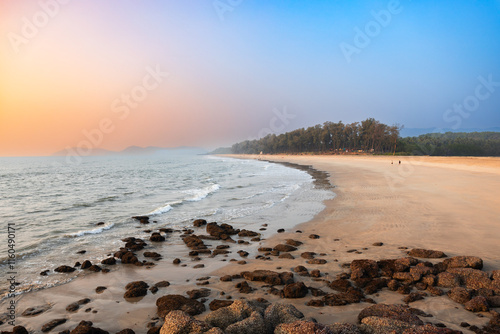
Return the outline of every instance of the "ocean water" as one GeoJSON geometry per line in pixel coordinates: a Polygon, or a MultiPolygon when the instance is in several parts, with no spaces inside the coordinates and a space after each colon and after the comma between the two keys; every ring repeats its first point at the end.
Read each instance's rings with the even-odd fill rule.
{"type": "MultiPolygon", "coordinates": [[[[323,209],[323,200],[334,197],[332,191],[315,187],[311,175],[304,171],[268,162],[205,156],[173,154],[168,155],[86,157],[76,163],[68,163],[64,157],[0,158],[0,217],[5,232],[0,245],[0,269],[3,273],[16,272],[17,294],[65,283],[84,272],[79,271],[71,275],[61,274],[39,275],[44,270],[52,270],[63,264],[70,265],[83,260],[100,261],[123,246],[122,238],[131,236],[149,239],[146,229],[157,230],[164,227],[179,229],[190,227],[193,220],[200,218],[221,223],[237,224],[238,228],[255,228],[264,224],[275,227],[290,227],[309,220],[323,209]],[[15,228],[15,263],[8,262],[9,247],[7,239],[8,226],[15,228]],[[142,226],[131,217],[137,215],[149,215],[152,224],[142,226]],[[85,256],[76,253],[81,250],[86,250],[85,256]]],[[[8,283],[4,279],[0,284],[0,298],[4,299],[8,292],[8,283]]]]}

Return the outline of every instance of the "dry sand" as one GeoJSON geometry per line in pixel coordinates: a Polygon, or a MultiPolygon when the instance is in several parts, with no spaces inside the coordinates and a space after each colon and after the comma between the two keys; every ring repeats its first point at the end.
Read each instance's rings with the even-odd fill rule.
{"type": "MultiPolygon", "coordinates": [[[[128,267],[106,274],[92,274],[65,285],[23,295],[18,302],[18,316],[27,307],[46,304],[53,305],[49,311],[32,318],[18,317],[16,323],[38,331],[43,323],[56,318],[67,318],[69,322],[56,328],[53,332],[74,328],[80,320],[92,320],[95,326],[113,332],[129,327],[140,333],[146,333],[146,324],[156,316],[155,300],[165,294],[184,292],[198,287],[194,284],[196,278],[209,275],[212,293],[209,299],[264,297],[272,302],[277,301],[292,303],[306,314],[326,324],[343,321],[355,322],[358,312],[369,305],[364,303],[345,306],[316,308],[304,306],[312,297],[295,300],[282,300],[259,289],[251,294],[239,294],[234,286],[236,282],[220,282],[218,277],[247,270],[264,269],[288,271],[298,265],[303,265],[310,269],[320,269],[326,279],[334,279],[339,273],[347,271],[340,266],[355,259],[377,259],[402,257],[406,254],[399,247],[434,249],[444,251],[448,256],[471,255],[482,257],[486,271],[500,268],[500,158],[373,157],[369,156],[274,156],[234,156],[242,158],[284,161],[310,166],[329,173],[336,197],[326,202],[326,208],[313,220],[284,233],[277,234],[261,242],[261,246],[273,246],[290,237],[305,242],[295,253],[296,259],[286,260],[275,258],[271,261],[248,259],[245,265],[230,264],[221,268],[220,258],[204,259],[205,268],[192,270],[192,262],[186,269],[162,262],[153,269],[128,267]],[[129,281],[142,280],[153,283],[163,279],[169,280],[172,285],[133,303],[123,300],[124,287],[129,281]],[[298,255],[306,251],[321,253],[328,262],[322,265],[310,265],[298,255]],[[93,300],[76,313],[65,312],[65,306],[86,296],[93,300]],[[97,295],[94,290],[99,285],[109,286],[104,293],[97,295]],[[312,233],[320,235],[320,240],[307,238],[312,233]],[[86,307],[90,307],[98,313],[84,313],[86,307]],[[382,247],[371,246],[376,242],[384,242],[382,247]]],[[[463,320],[481,327],[487,320],[465,310],[446,297],[429,297],[411,304],[435,316],[426,320],[434,323],[441,322],[451,328],[470,333],[457,325],[463,320]]],[[[385,291],[371,297],[377,302],[400,303],[402,296],[396,293],[385,291]]],[[[323,282],[316,282],[308,278],[301,278],[308,285],[330,291],[323,282]]],[[[232,257],[240,259],[236,253],[238,245],[231,245],[232,257]]],[[[0,306],[6,308],[5,300],[0,306]]],[[[0,329],[9,329],[5,324],[0,329]]],[[[262,285],[251,283],[255,287],[262,285]]]]}

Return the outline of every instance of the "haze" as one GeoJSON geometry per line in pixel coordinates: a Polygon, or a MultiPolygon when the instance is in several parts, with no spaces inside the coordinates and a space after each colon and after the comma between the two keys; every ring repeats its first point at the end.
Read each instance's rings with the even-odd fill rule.
{"type": "Polygon", "coordinates": [[[200,1],[72,1],[43,0],[39,1],[1,1],[0,6],[0,156],[49,155],[57,151],[90,143],[95,148],[119,150],[132,145],[169,147],[182,146],[216,147],[271,133],[278,133],[329,121],[350,123],[372,117],[388,124],[400,123],[410,128],[428,127],[461,129],[500,126],[500,1],[355,1],[200,1]]]}

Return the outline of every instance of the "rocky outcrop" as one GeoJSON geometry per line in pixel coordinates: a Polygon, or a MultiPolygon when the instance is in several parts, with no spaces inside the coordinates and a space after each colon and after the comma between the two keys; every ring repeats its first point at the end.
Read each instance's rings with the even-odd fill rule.
{"type": "Polygon", "coordinates": [[[190,299],[185,297],[181,295],[167,295],[160,298],[156,300],[157,312],[158,316],[162,318],[166,315],[171,311],[176,310],[180,310],[188,314],[193,316],[204,312],[206,308],[204,304],[194,299],[190,299]]]}
{"type": "Polygon", "coordinates": [[[413,257],[426,258],[440,258],[447,257],[447,255],[441,251],[432,250],[420,249],[413,249],[408,252],[408,256],[409,255],[413,257]]]}
{"type": "Polygon", "coordinates": [[[266,270],[257,270],[250,272],[246,271],[241,273],[241,276],[247,280],[252,281],[257,281],[264,282],[271,285],[282,285],[289,284],[294,282],[293,274],[289,272],[284,272],[280,273],[272,271],[266,270]]]}

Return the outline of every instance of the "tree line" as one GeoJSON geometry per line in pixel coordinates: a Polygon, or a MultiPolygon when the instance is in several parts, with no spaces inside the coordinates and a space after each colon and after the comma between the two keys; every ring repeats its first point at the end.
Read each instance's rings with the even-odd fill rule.
{"type": "Polygon", "coordinates": [[[399,146],[398,151],[413,155],[449,156],[500,156],[500,132],[486,132],[456,133],[448,132],[446,133],[434,133],[422,135],[415,137],[410,137],[402,138],[399,142],[399,146]]]}
{"type": "Polygon", "coordinates": [[[500,156],[500,132],[446,133],[434,133],[422,135],[415,137],[400,137],[401,126],[397,124],[389,126],[369,117],[364,121],[346,124],[341,121],[336,123],[332,122],[327,122],[306,128],[302,128],[278,135],[272,133],[258,140],[249,140],[234,144],[230,149],[218,149],[212,153],[256,154],[291,154],[304,153],[339,154],[362,153],[410,155],[455,156],[500,156]]]}
{"type": "Polygon", "coordinates": [[[299,129],[279,135],[271,134],[261,139],[241,142],[233,145],[231,149],[232,153],[239,154],[257,154],[261,152],[265,154],[294,153],[310,152],[315,153],[347,153],[356,151],[369,152],[392,152],[397,146],[397,142],[401,126],[397,125],[390,126],[382,123],[372,118],[369,118],[363,121],[347,124],[342,123],[326,122],[321,125],[316,125],[311,127],[299,129]]]}

